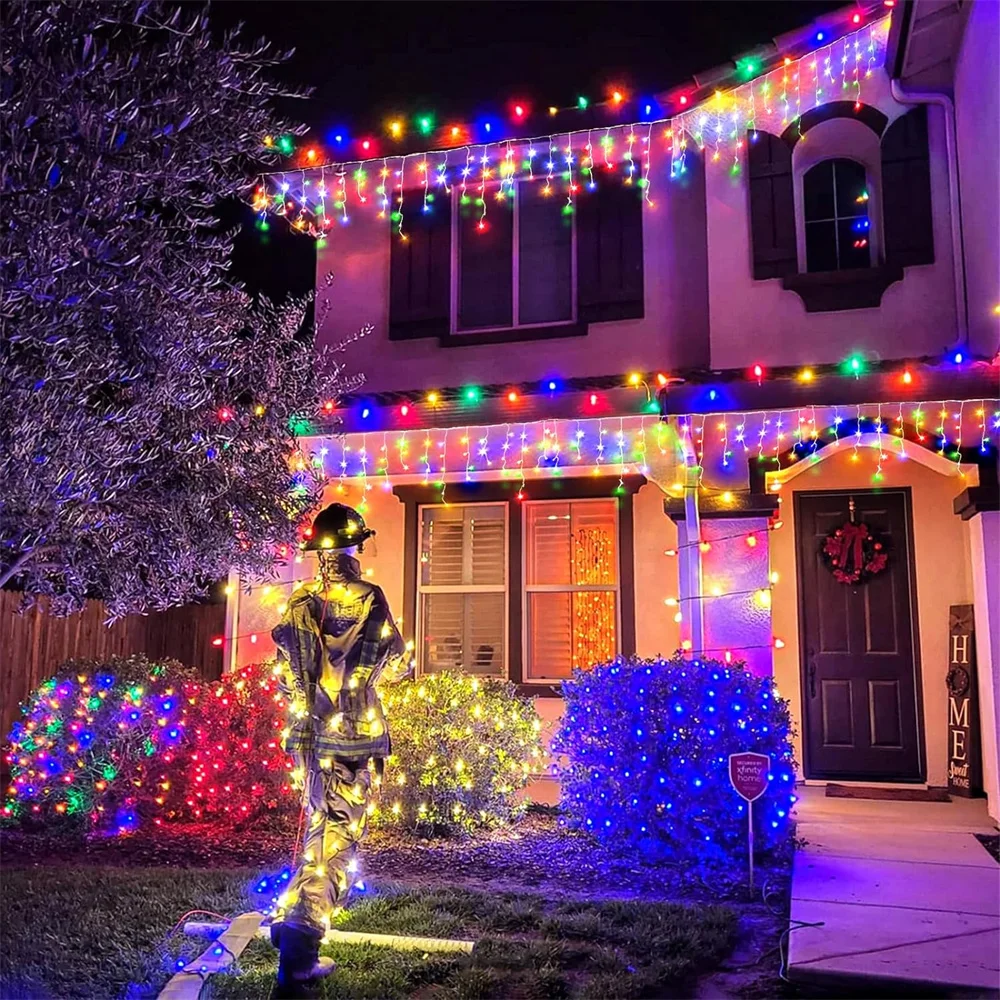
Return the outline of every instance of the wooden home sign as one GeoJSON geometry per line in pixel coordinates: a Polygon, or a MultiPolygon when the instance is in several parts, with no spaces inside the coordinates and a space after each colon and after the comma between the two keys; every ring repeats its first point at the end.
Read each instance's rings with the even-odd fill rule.
{"type": "Polygon", "coordinates": [[[982,792],[982,771],[980,745],[980,729],[977,688],[973,605],[950,606],[949,621],[949,665],[947,677],[948,699],[948,792],[970,798],[982,792]]]}

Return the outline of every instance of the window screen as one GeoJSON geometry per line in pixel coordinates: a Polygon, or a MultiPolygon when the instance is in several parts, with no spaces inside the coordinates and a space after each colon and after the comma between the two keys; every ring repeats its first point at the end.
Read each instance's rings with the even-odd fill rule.
{"type": "Polygon", "coordinates": [[[541,680],[567,677],[575,667],[587,667],[616,655],[618,640],[619,569],[617,507],[614,500],[588,500],[568,502],[530,502],[525,505],[525,598],[527,618],[527,649],[526,680],[541,680]]]}
{"type": "Polygon", "coordinates": [[[421,507],[421,535],[418,577],[421,669],[426,672],[454,669],[485,675],[504,675],[506,671],[506,609],[507,605],[506,506],[502,504],[481,504],[421,507]]]}
{"type": "Polygon", "coordinates": [[[866,168],[854,161],[842,158],[821,161],[803,175],[803,190],[807,267],[809,273],[870,267],[871,261],[866,168]]]}

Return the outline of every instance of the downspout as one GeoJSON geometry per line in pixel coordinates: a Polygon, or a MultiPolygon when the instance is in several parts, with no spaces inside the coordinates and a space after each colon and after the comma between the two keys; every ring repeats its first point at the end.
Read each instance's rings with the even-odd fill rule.
{"type": "Polygon", "coordinates": [[[688,455],[686,462],[686,474],[684,498],[685,516],[685,539],[687,546],[688,605],[690,626],[689,635],[694,656],[702,656],[704,648],[704,614],[700,519],[698,499],[698,487],[701,470],[694,455],[688,455]]]}
{"type": "Polygon", "coordinates": [[[956,349],[968,350],[968,307],[964,261],[964,242],[961,212],[959,171],[957,153],[956,127],[954,103],[948,95],[935,92],[906,89],[895,76],[890,79],[891,94],[896,101],[905,105],[931,104],[939,106],[943,111],[945,123],[946,155],[948,168],[951,234],[957,330],[957,341],[945,350],[949,352],[956,349]]]}

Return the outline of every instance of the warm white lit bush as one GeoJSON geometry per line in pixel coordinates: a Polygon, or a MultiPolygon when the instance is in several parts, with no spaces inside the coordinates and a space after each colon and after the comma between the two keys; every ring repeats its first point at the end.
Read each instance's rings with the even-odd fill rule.
{"type": "Polygon", "coordinates": [[[388,686],[381,692],[392,739],[392,754],[387,763],[380,800],[371,819],[375,827],[393,827],[425,832],[470,832],[507,823],[521,814],[525,805],[518,794],[539,770],[543,759],[539,718],[530,699],[519,696],[513,683],[474,678],[460,673],[440,673],[388,686]]]}

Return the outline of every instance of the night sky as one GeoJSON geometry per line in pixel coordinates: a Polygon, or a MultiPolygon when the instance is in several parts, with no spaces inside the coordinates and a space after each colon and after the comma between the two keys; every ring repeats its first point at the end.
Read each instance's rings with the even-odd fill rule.
{"type": "MultiPolygon", "coordinates": [[[[518,134],[550,132],[554,125],[577,128],[591,124],[572,113],[549,120],[547,106],[571,107],[582,93],[593,102],[603,101],[615,86],[634,98],[667,90],[844,4],[827,0],[651,2],[595,0],[588,2],[404,2],[400,0],[367,3],[293,0],[222,0],[211,5],[211,21],[220,31],[244,21],[246,37],[266,37],[281,49],[295,48],[294,56],[274,73],[286,83],[316,88],[312,100],[286,102],[281,110],[290,118],[307,123],[315,140],[323,145],[335,131],[354,138],[369,134],[394,153],[427,148],[428,140],[412,129],[399,143],[390,141],[385,128],[392,118],[412,122],[417,114],[431,113],[439,124],[474,121],[485,115],[509,119],[508,104],[520,100],[534,112],[518,134]]],[[[236,272],[253,289],[278,297],[287,289],[300,294],[313,286],[315,254],[309,239],[272,228],[265,245],[257,232],[244,232],[233,261],[236,272]]]]}

